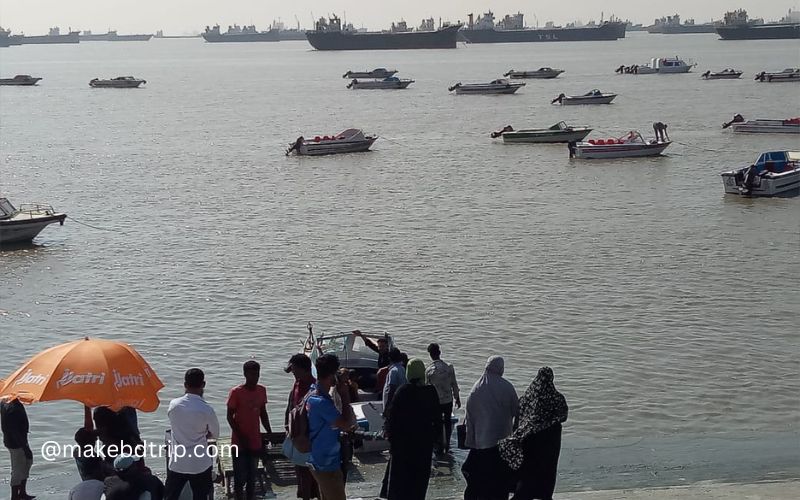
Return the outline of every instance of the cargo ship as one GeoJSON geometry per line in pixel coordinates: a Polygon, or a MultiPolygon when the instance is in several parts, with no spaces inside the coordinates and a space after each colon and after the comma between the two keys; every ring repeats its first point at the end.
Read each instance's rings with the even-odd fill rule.
{"type": "Polygon", "coordinates": [[[460,36],[468,43],[507,43],[530,42],[585,41],[604,41],[625,38],[627,23],[614,19],[597,24],[593,22],[586,25],[579,26],[573,23],[564,27],[556,26],[549,21],[544,28],[533,28],[525,27],[522,13],[507,15],[496,24],[494,14],[490,11],[481,16],[475,21],[472,14],[468,15],[468,26],[460,32],[460,36]]]}
{"type": "Polygon", "coordinates": [[[458,35],[462,24],[446,25],[434,30],[432,19],[424,20],[420,29],[409,29],[404,20],[392,25],[392,29],[388,31],[374,32],[356,30],[350,23],[343,27],[340,19],[335,15],[329,19],[322,18],[315,24],[315,29],[306,32],[307,41],[317,50],[381,50],[404,49],[445,49],[456,48],[458,35]]]}
{"type": "Polygon", "coordinates": [[[202,36],[206,41],[211,43],[228,42],[276,42],[280,40],[278,30],[258,31],[254,25],[241,27],[238,25],[229,26],[225,33],[221,33],[219,24],[211,28],[207,26],[202,36]]]}
{"type": "Polygon", "coordinates": [[[750,20],[745,10],[741,9],[725,13],[723,24],[717,27],[716,31],[722,40],[752,40],[775,39],[800,39],[800,12],[792,11],[780,21],[775,23],[764,23],[762,19],[750,20]]]}
{"type": "Polygon", "coordinates": [[[0,26],[0,47],[9,47],[11,44],[11,31],[9,30],[4,29],[0,26]]]}
{"type": "Polygon", "coordinates": [[[17,35],[13,35],[9,37],[12,45],[37,44],[55,44],[78,43],[80,42],[79,36],[80,32],[70,30],[68,34],[61,34],[59,27],[50,28],[48,35],[35,36],[17,35]]]}
{"type": "Polygon", "coordinates": [[[663,17],[655,20],[653,25],[647,27],[647,31],[652,34],[687,34],[710,33],[715,33],[716,24],[712,22],[710,23],[696,24],[694,19],[689,19],[682,23],[679,14],[663,17]]]}
{"type": "Polygon", "coordinates": [[[79,37],[80,41],[148,41],[154,36],[151,34],[120,35],[114,30],[110,30],[104,34],[94,34],[90,31],[83,31],[79,37]]]}

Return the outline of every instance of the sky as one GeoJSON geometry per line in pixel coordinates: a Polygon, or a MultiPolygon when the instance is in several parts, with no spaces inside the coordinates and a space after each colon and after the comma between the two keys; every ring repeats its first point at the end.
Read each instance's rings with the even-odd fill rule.
{"type": "Polygon", "coordinates": [[[791,8],[800,9],[800,0],[672,0],[668,1],[624,0],[375,0],[176,0],[0,0],[0,25],[16,33],[41,34],[53,26],[100,32],[115,28],[120,33],[153,33],[161,28],[167,34],[183,34],[201,31],[206,25],[253,24],[264,30],[274,20],[280,19],[288,25],[296,25],[295,15],[304,28],[313,27],[312,19],[335,13],[359,27],[384,30],[394,21],[404,19],[414,26],[427,17],[449,21],[465,20],[470,11],[476,15],[491,9],[498,18],[508,13],[524,12],[527,25],[544,24],[548,19],[560,24],[575,21],[599,20],[602,12],[606,18],[611,15],[649,25],[654,18],[679,13],[683,19],[693,18],[700,22],[721,18],[725,11],[743,8],[752,16],[776,21],[791,8]]]}

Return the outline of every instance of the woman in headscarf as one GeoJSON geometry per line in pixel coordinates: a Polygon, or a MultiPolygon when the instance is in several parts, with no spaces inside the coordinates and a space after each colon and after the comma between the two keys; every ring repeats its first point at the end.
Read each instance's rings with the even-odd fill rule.
{"type": "Polygon", "coordinates": [[[518,398],[513,385],[502,377],[504,370],[504,359],[499,356],[491,356],[488,360],[483,374],[473,387],[466,404],[466,436],[465,445],[470,450],[462,469],[467,485],[464,495],[465,500],[507,500],[512,487],[511,472],[500,457],[497,445],[500,440],[510,435],[518,412],[518,398]]]}
{"type": "Polygon", "coordinates": [[[431,469],[431,463],[434,443],[437,437],[436,430],[440,428],[439,405],[438,394],[433,386],[425,385],[425,368],[424,362],[416,358],[409,361],[406,371],[407,383],[399,387],[393,398],[385,429],[390,443],[390,460],[388,472],[387,500],[425,500],[431,469]]]}
{"type": "Polygon", "coordinates": [[[554,376],[551,368],[542,366],[534,380],[520,401],[520,410],[519,425],[511,436],[501,441],[499,447],[502,460],[517,473],[518,480],[513,500],[551,500],[555,487],[561,442],[562,423],[566,421],[568,416],[568,407],[564,396],[556,390],[553,380],[554,376]]]}

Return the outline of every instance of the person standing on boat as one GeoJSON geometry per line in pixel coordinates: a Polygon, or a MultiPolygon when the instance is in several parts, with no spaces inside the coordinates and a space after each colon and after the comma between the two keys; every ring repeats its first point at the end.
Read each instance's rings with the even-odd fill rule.
{"type": "Polygon", "coordinates": [[[236,500],[242,500],[245,496],[249,500],[255,499],[255,483],[259,459],[262,453],[263,445],[260,429],[262,424],[267,433],[272,432],[266,406],[268,401],[266,388],[258,383],[260,376],[260,366],[255,360],[249,360],[243,364],[243,372],[245,379],[245,383],[231,389],[227,403],[227,419],[232,431],[232,438],[231,443],[237,447],[237,451],[233,458],[234,480],[234,492],[236,500]]]}
{"type": "Polygon", "coordinates": [[[345,485],[341,468],[341,455],[339,438],[340,430],[349,431],[355,426],[356,419],[351,406],[347,387],[338,383],[336,375],[340,365],[337,356],[330,354],[319,356],[315,363],[317,374],[317,383],[312,386],[312,392],[307,401],[307,407],[311,450],[309,464],[311,472],[319,487],[321,500],[346,500],[345,485]],[[330,394],[331,387],[335,387],[342,402],[342,411],[338,411],[330,394]]]}
{"type": "Polygon", "coordinates": [[[568,418],[568,408],[565,398],[554,386],[552,368],[542,367],[526,392],[520,400],[520,410],[519,425],[510,437],[502,440],[499,445],[500,456],[507,465],[517,472],[518,481],[512,500],[552,500],[556,482],[558,461],[560,455],[562,424],[568,418]]]}
{"type": "Polygon", "coordinates": [[[10,455],[11,475],[10,480],[11,500],[30,500],[36,497],[27,494],[26,486],[33,460],[33,454],[28,442],[29,422],[25,407],[19,399],[15,399],[8,401],[0,401],[0,426],[3,436],[3,444],[8,450],[10,455]]]}
{"type": "Polygon", "coordinates": [[[406,371],[408,382],[397,390],[392,403],[392,409],[386,422],[386,434],[390,443],[391,458],[389,467],[386,496],[387,500],[425,500],[426,494],[431,473],[431,463],[434,444],[441,433],[441,415],[437,390],[433,386],[425,384],[426,369],[421,359],[410,359],[406,371]]]}
{"type": "Polygon", "coordinates": [[[450,444],[452,433],[452,415],[454,404],[457,409],[461,408],[460,396],[454,368],[442,360],[440,347],[437,343],[432,343],[426,348],[433,362],[426,368],[426,381],[435,388],[439,399],[439,409],[442,425],[437,434],[437,453],[446,453],[450,451],[450,444]]]}
{"type": "Polygon", "coordinates": [[[519,404],[517,395],[513,385],[502,377],[504,370],[504,359],[499,356],[491,356],[487,362],[484,373],[474,385],[466,403],[466,447],[470,450],[462,468],[467,484],[464,494],[464,500],[507,500],[509,492],[513,489],[513,478],[511,469],[504,463],[499,453],[498,442],[511,434],[518,412],[519,404]]]}
{"type": "Polygon", "coordinates": [[[362,334],[361,330],[355,330],[351,333],[361,338],[366,346],[378,354],[378,369],[388,366],[391,363],[389,355],[389,345],[388,340],[385,336],[377,339],[377,343],[362,334]]]}
{"type": "MultiPolygon", "coordinates": [[[[288,433],[288,426],[289,412],[294,408],[301,403],[303,399],[310,390],[312,385],[316,382],[311,372],[311,360],[306,354],[298,353],[291,357],[287,366],[284,371],[293,373],[295,381],[292,389],[289,395],[289,399],[285,415],[285,429],[288,433]]],[[[313,498],[319,498],[319,489],[315,480],[308,467],[295,465],[295,473],[297,480],[297,498],[304,500],[309,500],[313,498]]]]}

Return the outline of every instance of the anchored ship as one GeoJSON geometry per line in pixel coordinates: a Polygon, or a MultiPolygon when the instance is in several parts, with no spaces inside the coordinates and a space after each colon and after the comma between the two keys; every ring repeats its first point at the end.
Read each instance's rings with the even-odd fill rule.
{"type": "Polygon", "coordinates": [[[35,36],[13,35],[9,37],[12,45],[33,44],[54,44],[75,43],[79,43],[79,31],[74,31],[70,30],[68,34],[61,34],[59,27],[50,28],[48,35],[35,36]]]}
{"type": "Polygon", "coordinates": [[[468,26],[460,32],[461,37],[468,43],[501,43],[534,42],[583,41],[616,40],[625,36],[627,26],[625,22],[614,19],[597,24],[591,23],[581,26],[570,24],[564,27],[556,26],[549,21],[544,28],[531,28],[525,27],[522,13],[507,15],[496,24],[493,12],[489,11],[481,16],[475,21],[472,14],[468,15],[468,26]]]}
{"type": "Polygon", "coordinates": [[[221,33],[219,24],[211,28],[207,26],[202,36],[206,41],[211,43],[226,42],[275,42],[280,40],[278,30],[271,29],[268,31],[260,32],[252,25],[241,27],[238,25],[229,26],[225,33],[221,33]]]}
{"type": "Polygon", "coordinates": [[[800,39],[800,12],[792,11],[780,21],[776,23],[764,23],[762,19],[749,20],[746,10],[739,9],[725,14],[723,24],[717,27],[716,31],[723,40],[746,40],[769,39],[800,39]]]}
{"type": "Polygon", "coordinates": [[[322,18],[316,23],[315,30],[305,32],[309,42],[316,50],[376,50],[399,49],[435,49],[456,48],[458,33],[462,24],[446,25],[434,30],[432,19],[423,21],[421,28],[416,30],[410,29],[404,21],[392,25],[392,29],[388,31],[376,32],[358,31],[349,24],[342,27],[341,19],[334,15],[329,19],[322,18]]]}
{"type": "Polygon", "coordinates": [[[90,31],[83,31],[79,37],[80,41],[148,41],[154,36],[151,34],[120,35],[114,30],[110,30],[104,34],[94,34],[90,31]]]}
{"type": "Polygon", "coordinates": [[[679,14],[663,17],[655,20],[653,25],[647,27],[647,31],[652,34],[685,34],[708,33],[715,33],[716,23],[711,23],[695,24],[694,19],[689,19],[682,23],[679,14]]]}

